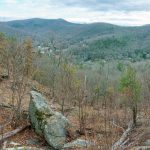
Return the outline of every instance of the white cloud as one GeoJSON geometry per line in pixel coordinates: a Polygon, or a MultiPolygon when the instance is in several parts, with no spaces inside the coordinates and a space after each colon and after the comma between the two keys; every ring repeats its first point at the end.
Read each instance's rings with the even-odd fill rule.
{"type": "MultiPolygon", "coordinates": [[[[53,18],[51,19],[58,18],[63,18],[69,21],[74,22],[90,23],[91,22],[106,22],[121,25],[139,25],[150,24],[150,10],[139,10],[141,11],[135,10],[131,11],[121,10],[115,9],[117,10],[105,10],[89,9],[89,7],[82,7],[78,5],[73,5],[69,6],[67,5],[63,5],[62,2],[60,3],[56,0],[1,0],[4,2],[2,3],[0,1],[0,5],[1,4],[3,4],[3,10],[1,5],[0,7],[0,17],[9,17],[18,19],[31,18],[53,18]]],[[[126,7],[130,7],[135,5],[138,6],[146,4],[150,4],[150,0],[144,1],[146,0],[138,0],[136,1],[126,0],[126,7]]],[[[108,2],[110,0],[107,0],[108,5],[108,8],[110,5],[108,2]]],[[[73,3],[74,0],[72,0],[73,3]]]]}
{"type": "Polygon", "coordinates": [[[3,1],[7,4],[15,4],[19,1],[15,0],[5,0],[3,1]]]}

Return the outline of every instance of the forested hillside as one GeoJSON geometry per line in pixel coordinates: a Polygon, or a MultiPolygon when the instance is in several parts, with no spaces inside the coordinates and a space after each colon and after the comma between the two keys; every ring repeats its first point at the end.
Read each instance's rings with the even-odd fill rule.
{"type": "Polygon", "coordinates": [[[50,38],[54,36],[56,40],[64,45],[61,49],[66,51],[73,54],[77,58],[84,61],[91,60],[93,61],[99,59],[118,59],[129,58],[135,60],[149,58],[150,48],[150,42],[149,44],[150,36],[149,34],[150,30],[150,25],[138,27],[123,27],[110,24],[103,23],[83,24],[70,23],[62,19],[54,19],[50,20],[42,19],[29,19],[27,20],[23,20],[4,22],[0,22],[0,31],[12,36],[20,37],[31,37],[36,45],[43,43],[47,46],[50,38]]]}

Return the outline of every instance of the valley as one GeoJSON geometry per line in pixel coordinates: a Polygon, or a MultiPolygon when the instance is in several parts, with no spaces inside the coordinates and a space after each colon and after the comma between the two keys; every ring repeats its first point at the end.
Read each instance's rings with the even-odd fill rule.
{"type": "Polygon", "coordinates": [[[40,150],[59,149],[72,149],[76,150],[81,149],[98,150],[129,150],[150,149],[150,76],[150,42],[149,25],[131,27],[114,25],[106,23],[92,23],[88,24],[74,23],[69,22],[62,19],[42,19],[37,18],[33,19],[0,22],[0,118],[0,142],[1,149],[11,150],[22,149],[40,150]]]}

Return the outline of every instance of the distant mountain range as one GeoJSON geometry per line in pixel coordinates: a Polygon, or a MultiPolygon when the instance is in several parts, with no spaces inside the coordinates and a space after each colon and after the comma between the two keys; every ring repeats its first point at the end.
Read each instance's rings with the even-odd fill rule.
{"type": "Polygon", "coordinates": [[[134,57],[138,58],[145,57],[149,57],[150,51],[150,25],[148,25],[137,27],[126,27],[114,25],[106,23],[102,23],[80,24],[68,22],[62,19],[42,19],[36,18],[34,19],[20,20],[4,22],[0,22],[0,32],[6,33],[7,35],[14,36],[21,38],[30,37],[37,43],[48,41],[50,37],[54,36],[57,37],[58,41],[63,41],[67,45],[66,48],[71,51],[73,55],[77,56],[85,60],[93,60],[101,58],[119,58],[134,57]]]}

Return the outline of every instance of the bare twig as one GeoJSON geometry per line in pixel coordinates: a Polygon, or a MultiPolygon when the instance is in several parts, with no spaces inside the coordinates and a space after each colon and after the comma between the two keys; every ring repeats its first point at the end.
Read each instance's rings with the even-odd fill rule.
{"type": "Polygon", "coordinates": [[[125,140],[133,128],[133,123],[129,123],[127,130],[125,130],[125,131],[117,142],[116,141],[112,147],[112,150],[117,150],[119,146],[120,147],[122,144],[122,142],[123,144],[125,140]]]}
{"type": "Polygon", "coordinates": [[[115,123],[114,118],[112,119],[114,120],[109,122],[113,124],[111,125],[113,125],[118,128],[122,129],[123,132],[125,132],[125,129],[124,128],[120,126],[115,123]]]}

